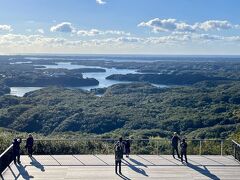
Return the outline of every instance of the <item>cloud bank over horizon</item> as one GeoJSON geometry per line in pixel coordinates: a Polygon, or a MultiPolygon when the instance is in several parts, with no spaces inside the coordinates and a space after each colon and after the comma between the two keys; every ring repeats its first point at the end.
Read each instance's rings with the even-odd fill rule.
{"type": "MultiPolygon", "coordinates": [[[[165,19],[155,18],[148,21],[141,22],[135,25],[136,29],[143,27],[149,28],[150,30],[147,36],[136,35],[135,33],[121,30],[102,30],[94,28],[86,29],[79,28],[68,21],[58,23],[49,27],[49,34],[43,28],[39,28],[34,31],[31,29],[26,29],[27,32],[33,34],[28,35],[17,33],[9,33],[13,31],[10,25],[0,25],[0,31],[3,31],[0,35],[0,52],[9,49],[14,49],[14,51],[23,52],[27,53],[32,52],[41,53],[47,51],[53,52],[56,51],[57,53],[62,52],[70,53],[85,52],[101,52],[108,53],[108,51],[117,52],[143,52],[147,50],[151,52],[151,48],[155,51],[163,52],[167,48],[177,48],[177,54],[183,48],[198,46],[204,46],[208,47],[215,44],[218,48],[219,43],[226,47],[236,46],[236,45],[240,47],[240,35],[222,35],[218,33],[221,31],[225,31],[233,29],[239,31],[239,24],[233,24],[226,20],[207,20],[203,22],[196,22],[192,24],[189,24],[185,22],[174,19],[165,19]]],[[[216,50],[211,52],[215,54],[216,50]]],[[[7,53],[13,53],[11,50],[7,53]]]]}

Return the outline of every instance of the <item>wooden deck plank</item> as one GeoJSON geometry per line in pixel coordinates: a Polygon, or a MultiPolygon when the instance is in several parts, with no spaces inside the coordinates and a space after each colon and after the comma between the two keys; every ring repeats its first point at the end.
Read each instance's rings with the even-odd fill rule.
{"type": "Polygon", "coordinates": [[[36,155],[32,160],[27,156],[22,156],[21,159],[22,163],[20,166],[12,163],[8,169],[3,174],[3,180],[24,179],[34,179],[41,180],[52,179],[56,180],[93,179],[93,180],[100,179],[108,180],[121,179],[172,179],[172,180],[181,179],[188,180],[193,179],[197,179],[201,180],[206,179],[227,179],[238,180],[240,176],[240,164],[230,156],[189,156],[189,165],[182,164],[178,159],[173,159],[172,156],[164,155],[156,156],[158,155],[131,155],[129,159],[124,157],[125,164],[122,169],[124,177],[117,176],[114,171],[114,155],[40,155],[36,155]]]}

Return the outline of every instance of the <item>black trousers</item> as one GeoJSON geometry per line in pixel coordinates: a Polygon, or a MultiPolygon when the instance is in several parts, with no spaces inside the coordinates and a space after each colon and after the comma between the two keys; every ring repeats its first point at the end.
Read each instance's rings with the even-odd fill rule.
{"type": "Polygon", "coordinates": [[[187,152],[185,151],[181,151],[181,161],[183,161],[183,155],[185,159],[185,162],[187,162],[187,152]]]}
{"type": "Polygon", "coordinates": [[[126,148],[125,150],[125,154],[128,155],[130,154],[130,148],[126,148]]]}
{"type": "Polygon", "coordinates": [[[172,154],[174,158],[175,154],[175,150],[176,152],[178,157],[180,158],[179,151],[178,150],[178,146],[172,146],[172,154]]]}
{"type": "Polygon", "coordinates": [[[117,168],[119,165],[119,172],[121,175],[121,160],[115,160],[115,173],[117,173],[117,168]]]}
{"type": "Polygon", "coordinates": [[[27,146],[27,150],[29,155],[32,156],[33,152],[33,147],[31,146],[27,146]]]}
{"type": "Polygon", "coordinates": [[[13,153],[13,158],[15,164],[17,162],[20,163],[20,152],[16,152],[18,151],[14,152],[13,153]]]}

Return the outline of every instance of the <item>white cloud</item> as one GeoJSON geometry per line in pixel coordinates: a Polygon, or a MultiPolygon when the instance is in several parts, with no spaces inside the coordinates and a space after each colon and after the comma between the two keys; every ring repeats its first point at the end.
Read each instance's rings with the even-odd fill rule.
{"type": "Polygon", "coordinates": [[[71,23],[69,22],[63,22],[61,23],[51,27],[50,30],[52,32],[56,32],[71,33],[75,31],[75,30],[71,23]]]}
{"type": "Polygon", "coordinates": [[[193,38],[198,40],[198,39],[202,40],[213,41],[220,40],[224,40],[224,38],[225,37],[216,35],[202,34],[196,34],[192,36],[193,38]]]}
{"type": "Polygon", "coordinates": [[[42,34],[44,34],[44,30],[42,29],[37,29],[36,32],[42,34]]]}
{"type": "Polygon", "coordinates": [[[153,19],[147,22],[142,22],[137,26],[142,27],[140,26],[144,27],[148,27],[152,28],[154,32],[165,31],[173,31],[177,28],[176,25],[176,19],[164,19],[162,20],[158,18],[154,18],[156,19],[153,19]]]}
{"type": "Polygon", "coordinates": [[[206,43],[220,41],[222,42],[219,44],[223,44],[227,42],[239,43],[240,41],[240,36],[223,36],[206,34],[188,33],[175,33],[170,35],[157,37],[148,37],[141,41],[145,43],[146,44],[172,44],[176,45],[182,43],[188,43],[192,42],[197,43],[206,43]]]}
{"type": "Polygon", "coordinates": [[[90,30],[79,30],[77,31],[77,35],[82,36],[90,36],[105,35],[123,35],[130,36],[130,33],[124,32],[125,31],[111,30],[103,31],[96,29],[92,29],[90,30]]]}
{"type": "Polygon", "coordinates": [[[179,22],[175,19],[162,19],[156,18],[146,22],[142,22],[137,26],[142,27],[148,27],[152,28],[154,32],[169,31],[186,31],[190,32],[195,31],[195,27],[184,22],[179,22]]]}
{"type": "Polygon", "coordinates": [[[163,31],[168,32],[174,32],[178,31],[187,32],[206,31],[215,30],[224,30],[228,29],[237,28],[240,26],[238,25],[234,25],[229,22],[225,20],[224,21],[218,20],[210,20],[199,23],[199,22],[192,24],[188,24],[185,22],[178,21],[175,19],[162,19],[156,18],[146,22],[142,22],[137,26],[142,27],[148,27],[152,29],[154,33],[155,32],[159,32],[163,31]]]}
{"type": "Polygon", "coordinates": [[[96,0],[96,3],[103,5],[106,4],[106,1],[100,0],[96,0]]]}
{"type": "Polygon", "coordinates": [[[92,29],[88,31],[86,30],[79,30],[77,31],[77,35],[84,36],[95,36],[101,34],[102,32],[96,29],[92,29]]]}
{"type": "Polygon", "coordinates": [[[0,31],[8,31],[9,32],[13,30],[11,26],[9,25],[0,25],[0,31]]]}
{"type": "Polygon", "coordinates": [[[129,43],[140,43],[144,41],[144,39],[143,38],[135,37],[120,37],[116,39],[116,42],[129,43]]]}
{"type": "Polygon", "coordinates": [[[118,35],[123,35],[130,36],[131,34],[131,33],[123,31],[115,30],[108,30],[104,32],[103,30],[103,34],[107,34],[118,35]]]}
{"type": "Polygon", "coordinates": [[[206,31],[213,30],[221,30],[234,28],[234,24],[233,26],[230,22],[226,21],[212,20],[208,20],[210,21],[206,21],[202,23],[196,23],[194,26],[199,29],[206,31]]]}
{"type": "Polygon", "coordinates": [[[13,34],[8,34],[0,36],[0,45],[13,46],[11,47],[18,46],[34,46],[32,45],[39,46],[55,46],[64,45],[64,44],[66,41],[66,39],[60,38],[53,38],[47,37],[40,35],[31,35],[13,34]]]}
{"type": "Polygon", "coordinates": [[[154,37],[150,37],[146,38],[145,43],[147,44],[151,43],[149,44],[163,44],[174,43],[185,42],[193,40],[191,39],[193,38],[189,35],[167,35],[169,36],[154,37]]]}
{"type": "MultiPolygon", "coordinates": [[[[71,23],[69,22],[63,22],[61,23],[51,27],[50,30],[52,32],[59,32],[72,33],[76,34],[80,36],[89,36],[106,35],[111,35],[126,36],[130,36],[131,34],[127,32],[118,30],[100,30],[96,29],[84,30],[80,29],[78,30],[77,28],[73,27],[71,23]]],[[[40,31],[38,30],[39,33],[43,32],[42,34],[45,32],[41,29],[40,31]]]]}

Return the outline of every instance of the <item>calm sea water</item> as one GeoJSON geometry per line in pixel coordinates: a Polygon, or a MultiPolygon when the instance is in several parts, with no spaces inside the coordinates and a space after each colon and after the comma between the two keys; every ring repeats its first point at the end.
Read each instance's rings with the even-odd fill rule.
{"type": "MultiPolygon", "coordinates": [[[[105,68],[94,66],[74,65],[73,65],[70,63],[62,62],[60,62],[56,65],[45,65],[45,68],[56,68],[54,69],[61,68],[70,69],[89,68],[101,68],[106,70],[106,72],[83,73],[83,77],[86,78],[94,78],[98,80],[99,81],[99,85],[95,86],[77,87],[73,87],[77,89],[89,90],[95,88],[101,88],[108,87],[115,84],[120,83],[131,83],[129,82],[118,81],[112,80],[107,80],[106,77],[113,74],[120,74],[137,73],[136,70],[125,69],[105,68]]],[[[9,94],[22,97],[25,93],[37,90],[42,88],[44,87],[11,87],[11,93],[9,94]]],[[[165,87],[167,86],[161,85],[157,85],[156,86],[161,87],[165,87]]]]}
{"type": "MultiPolygon", "coordinates": [[[[205,61],[209,62],[210,61],[214,62],[221,61],[240,61],[240,56],[198,56],[176,55],[171,56],[167,55],[166,56],[150,55],[140,55],[142,56],[136,55],[96,55],[63,55],[65,56],[57,55],[47,55],[43,56],[39,55],[37,56],[25,56],[24,58],[27,62],[19,62],[15,63],[31,63],[32,60],[52,60],[54,59],[59,61],[58,65],[46,65],[45,68],[64,68],[68,69],[89,68],[103,68],[101,67],[92,66],[76,65],[72,65],[71,63],[67,63],[59,62],[62,60],[101,60],[120,61],[142,62],[165,61],[205,61]]],[[[113,69],[104,68],[107,72],[95,73],[83,73],[84,78],[96,78],[99,82],[99,86],[77,87],[76,88],[87,90],[94,88],[99,88],[108,87],[114,84],[121,83],[127,83],[120,81],[106,80],[105,78],[110,75],[115,74],[121,74],[136,73],[136,70],[122,69],[117,69],[111,68],[113,69]]],[[[43,87],[11,87],[11,95],[22,96],[26,93],[32,91],[37,90],[43,87]]],[[[162,85],[154,85],[160,88],[168,86],[162,85]]]]}

